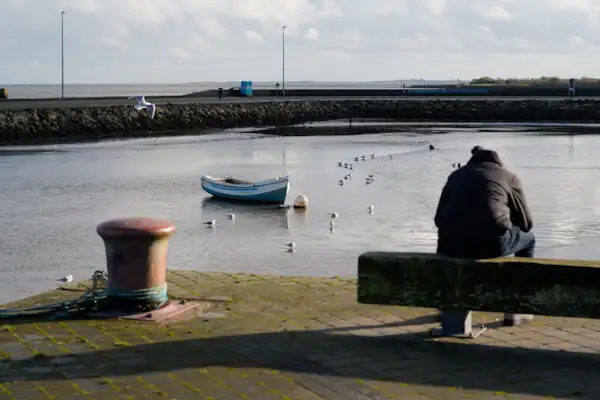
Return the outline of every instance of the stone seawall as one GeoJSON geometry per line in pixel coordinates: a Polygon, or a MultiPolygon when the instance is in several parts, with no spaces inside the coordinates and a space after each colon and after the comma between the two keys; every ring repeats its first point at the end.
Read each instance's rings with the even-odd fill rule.
{"type": "Polygon", "coordinates": [[[188,134],[199,134],[208,129],[259,126],[285,125],[308,122],[347,118],[351,116],[358,118],[381,118],[400,121],[490,122],[496,121],[517,122],[560,121],[567,122],[600,120],[600,101],[590,100],[566,100],[562,101],[538,100],[433,100],[374,100],[269,102],[202,104],[166,104],[158,105],[155,120],[149,119],[145,110],[139,112],[130,106],[100,107],[96,108],[34,109],[0,112],[0,145],[29,144],[62,141],[80,141],[110,138],[128,138],[175,133],[188,134]]]}

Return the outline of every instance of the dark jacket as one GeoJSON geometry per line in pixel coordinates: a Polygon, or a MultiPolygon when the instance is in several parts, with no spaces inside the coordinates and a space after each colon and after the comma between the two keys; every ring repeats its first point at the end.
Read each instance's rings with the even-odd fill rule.
{"type": "Polygon", "coordinates": [[[491,150],[482,149],[475,152],[466,165],[453,172],[449,177],[442,191],[434,219],[439,231],[439,236],[451,238],[459,241],[472,243],[497,242],[513,224],[526,232],[531,230],[533,226],[532,217],[526,201],[521,181],[517,176],[505,168],[497,153],[491,150]]]}

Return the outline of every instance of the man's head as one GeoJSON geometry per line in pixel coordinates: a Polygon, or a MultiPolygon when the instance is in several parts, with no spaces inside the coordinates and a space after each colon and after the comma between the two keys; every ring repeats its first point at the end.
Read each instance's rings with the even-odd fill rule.
{"type": "Polygon", "coordinates": [[[499,165],[504,167],[504,165],[496,151],[482,148],[481,146],[476,146],[471,150],[472,156],[468,162],[469,164],[478,163],[491,162],[499,165]]]}
{"type": "Polygon", "coordinates": [[[482,146],[477,145],[475,146],[471,149],[471,154],[473,155],[477,152],[481,150],[483,150],[482,146]]]}

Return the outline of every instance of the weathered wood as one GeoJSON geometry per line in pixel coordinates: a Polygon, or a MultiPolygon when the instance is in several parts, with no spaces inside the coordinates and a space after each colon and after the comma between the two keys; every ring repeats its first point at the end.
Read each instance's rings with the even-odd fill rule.
{"type": "Polygon", "coordinates": [[[358,303],[397,305],[453,310],[472,310],[571,317],[600,318],[600,262],[564,260],[514,258],[500,258],[485,260],[458,259],[426,253],[367,252],[361,255],[358,261],[358,303]]]}

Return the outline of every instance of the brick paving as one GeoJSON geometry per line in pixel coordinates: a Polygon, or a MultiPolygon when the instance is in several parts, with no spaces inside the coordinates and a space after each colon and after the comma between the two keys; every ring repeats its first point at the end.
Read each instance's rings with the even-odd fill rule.
{"type": "MultiPolygon", "coordinates": [[[[120,320],[80,320],[23,322],[0,325],[0,399],[141,399],[145,398],[225,400],[236,399],[278,400],[331,399],[352,400],[407,399],[411,400],[508,399],[600,399],[600,321],[539,317],[529,326],[492,328],[475,340],[431,339],[426,332],[437,324],[434,310],[356,304],[356,280],[210,273],[177,270],[169,272],[170,297],[212,301],[213,306],[192,320],[165,326],[152,323],[120,320]]],[[[9,307],[44,303],[80,296],[85,284],[77,284],[68,291],[53,291],[24,300],[9,307]]],[[[484,323],[496,321],[499,315],[475,313],[475,320],[484,323]]]]}

